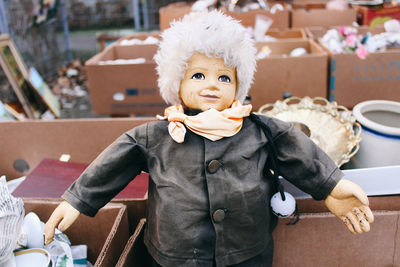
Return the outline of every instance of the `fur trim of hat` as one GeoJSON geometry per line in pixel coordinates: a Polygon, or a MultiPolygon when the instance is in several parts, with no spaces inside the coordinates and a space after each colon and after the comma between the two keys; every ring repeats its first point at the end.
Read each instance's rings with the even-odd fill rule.
{"type": "Polygon", "coordinates": [[[188,14],[181,20],[172,22],[170,27],[161,34],[162,40],[160,43],[159,48],[154,58],[157,64],[158,82],[162,98],[169,104],[175,105],[180,104],[179,91],[181,81],[184,77],[188,64],[189,60],[195,52],[202,53],[210,57],[215,57],[224,59],[225,65],[236,68],[238,84],[236,99],[243,103],[251,85],[256,67],[256,49],[253,41],[245,28],[236,20],[216,10],[208,12],[195,12],[188,14]]]}

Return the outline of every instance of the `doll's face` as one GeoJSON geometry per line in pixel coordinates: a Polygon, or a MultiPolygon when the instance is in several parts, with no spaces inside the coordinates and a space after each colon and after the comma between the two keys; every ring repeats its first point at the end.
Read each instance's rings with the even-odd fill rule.
{"type": "Polygon", "coordinates": [[[237,85],[236,74],[236,68],[226,66],[223,59],[212,57],[211,58],[199,53],[195,53],[188,62],[188,67],[181,82],[179,94],[184,105],[189,108],[199,109],[205,111],[211,108],[221,111],[231,106],[235,98],[237,85]]]}

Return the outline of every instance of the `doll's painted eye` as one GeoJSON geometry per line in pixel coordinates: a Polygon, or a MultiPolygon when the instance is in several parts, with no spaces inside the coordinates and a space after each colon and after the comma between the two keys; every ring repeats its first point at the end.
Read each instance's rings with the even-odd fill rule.
{"type": "Polygon", "coordinates": [[[205,78],[205,76],[201,73],[196,73],[192,75],[191,79],[200,80],[204,80],[205,78]]]}
{"type": "Polygon", "coordinates": [[[231,81],[230,77],[226,75],[222,75],[217,79],[221,82],[225,82],[230,83],[231,81]]]}

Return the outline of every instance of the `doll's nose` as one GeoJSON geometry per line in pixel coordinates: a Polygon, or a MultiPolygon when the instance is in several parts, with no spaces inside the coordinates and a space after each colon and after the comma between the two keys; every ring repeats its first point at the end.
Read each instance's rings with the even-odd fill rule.
{"type": "Polygon", "coordinates": [[[216,80],[214,79],[209,79],[207,84],[207,88],[211,90],[219,90],[218,84],[216,80]]]}

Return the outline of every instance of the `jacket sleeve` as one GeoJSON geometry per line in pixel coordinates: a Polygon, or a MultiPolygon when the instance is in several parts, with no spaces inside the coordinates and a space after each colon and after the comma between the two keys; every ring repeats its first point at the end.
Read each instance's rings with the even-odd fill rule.
{"type": "Polygon", "coordinates": [[[146,155],[146,125],[142,125],[124,134],[117,139],[102,152],[87,168],[61,197],[68,202],[82,213],[94,217],[98,210],[106,204],[123,189],[142,171],[147,170],[145,155],[146,155]]]}
{"type": "Polygon", "coordinates": [[[321,149],[308,137],[299,130],[288,123],[274,119],[270,119],[270,123],[272,127],[279,130],[275,131],[276,135],[274,136],[275,144],[277,148],[278,158],[278,168],[282,176],[297,187],[310,195],[317,200],[322,200],[327,197],[342,177],[343,173],[325,152],[321,149]]]}

